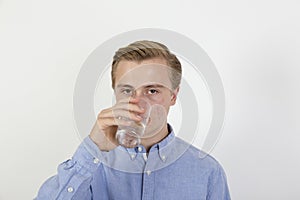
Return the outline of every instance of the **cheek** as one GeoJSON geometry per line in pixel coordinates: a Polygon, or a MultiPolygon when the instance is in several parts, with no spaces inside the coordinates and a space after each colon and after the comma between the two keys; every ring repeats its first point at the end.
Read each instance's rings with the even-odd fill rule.
{"type": "Polygon", "coordinates": [[[156,95],[149,95],[145,96],[148,100],[148,101],[152,103],[150,104],[162,104],[164,101],[164,96],[160,94],[156,95]]]}
{"type": "Polygon", "coordinates": [[[157,104],[162,106],[166,108],[167,107],[170,105],[170,99],[168,97],[164,96],[151,96],[153,97],[149,97],[148,99],[151,105],[153,105],[157,104]]]}

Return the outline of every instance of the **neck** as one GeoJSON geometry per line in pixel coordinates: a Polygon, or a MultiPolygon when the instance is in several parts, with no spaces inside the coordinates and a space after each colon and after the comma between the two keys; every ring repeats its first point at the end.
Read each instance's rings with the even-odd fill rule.
{"type": "Polygon", "coordinates": [[[166,123],[163,128],[157,133],[150,137],[144,138],[142,138],[141,143],[145,148],[148,154],[150,149],[154,144],[155,144],[163,140],[168,134],[168,127],[166,123]]]}

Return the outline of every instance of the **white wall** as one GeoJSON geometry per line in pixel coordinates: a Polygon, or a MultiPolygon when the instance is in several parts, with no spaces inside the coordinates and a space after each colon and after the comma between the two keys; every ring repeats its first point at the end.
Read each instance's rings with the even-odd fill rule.
{"type": "Polygon", "coordinates": [[[299,119],[300,83],[299,79],[300,71],[300,26],[299,1],[282,1],[266,0],[190,1],[143,1],[139,0],[121,1],[82,1],[0,0],[0,89],[1,93],[0,108],[0,159],[0,199],[32,199],[44,180],[55,173],[58,164],[71,156],[80,142],[74,128],[72,105],[73,91],[76,78],[82,64],[89,54],[93,50],[104,41],[119,33],[139,28],[151,27],[169,29],[186,35],[202,46],[213,60],[223,80],[227,99],[226,121],[222,137],[212,153],[223,165],[226,171],[233,199],[243,200],[264,199],[280,200],[285,199],[293,200],[300,199],[299,183],[300,175],[299,146],[300,136],[299,119]]]}

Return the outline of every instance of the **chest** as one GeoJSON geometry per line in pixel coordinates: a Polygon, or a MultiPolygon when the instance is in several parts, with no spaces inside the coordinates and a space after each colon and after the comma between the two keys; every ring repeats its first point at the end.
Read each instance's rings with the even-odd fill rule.
{"type": "Polygon", "coordinates": [[[128,173],[119,171],[112,169],[107,169],[104,178],[101,180],[98,179],[99,184],[94,184],[94,199],[100,199],[104,197],[101,193],[97,194],[97,187],[105,185],[106,187],[106,193],[107,199],[114,200],[124,199],[141,200],[156,200],[165,199],[180,200],[184,199],[193,200],[206,200],[208,177],[203,174],[196,171],[179,169],[175,167],[166,168],[154,171],[145,171],[145,173],[128,173]]]}

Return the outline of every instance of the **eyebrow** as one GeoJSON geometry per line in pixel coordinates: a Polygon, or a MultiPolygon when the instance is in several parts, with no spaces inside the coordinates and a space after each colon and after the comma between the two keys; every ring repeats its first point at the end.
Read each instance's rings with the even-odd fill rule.
{"type": "MultiPolygon", "coordinates": [[[[165,87],[165,86],[158,84],[151,84],[149,85],[142,86],[140,87],[149,88],[153,88],[151,87],[156,88],[161,88],[165,87]]],[[[125,88],[123,87],[128,88],[135,88],[133,86],[126,84],[120,84],[116,86],[118,87],[116,88],[125,88]]]]}
{"type": "Polygon", "coordinates": [[[161,88],[165,86],[158,84],[150,84],[152,85],[147,85],[143,87],[149,88],[153,87],[156,88],[161,88]]]}
{"type": "Polygon", "coordinates": [[[121,84],[116,86],[118,87],[116,88],[121,88],[125,87],[129,88],[133,88],[133,86],[126,84],[121,84]]]}

